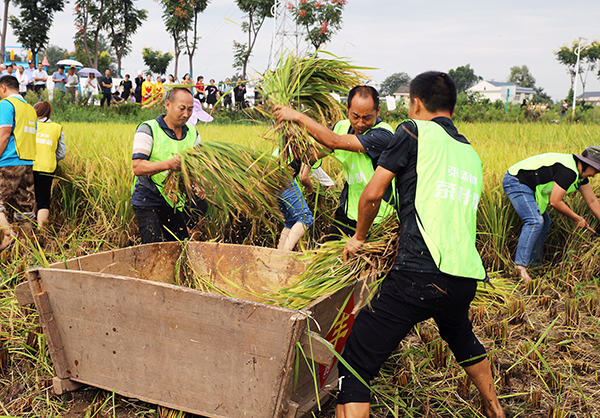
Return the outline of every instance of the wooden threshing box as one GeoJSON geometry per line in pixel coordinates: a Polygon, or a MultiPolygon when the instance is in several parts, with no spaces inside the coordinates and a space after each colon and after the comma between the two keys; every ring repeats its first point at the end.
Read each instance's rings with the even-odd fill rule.
{"type": "Polygon", "coordinates": [[[35,303],[48,344],[55,371],[54,388],[59,394],[86,384],[159,405],[204,416],[233,418],[298,417],[316,408],[315,382],[301,353],[297,384],[294,388],[298,345],[317,362],[319,397],[323,403],[338,378],[331,347],[341,351],[353,322],[354,293],[351,286],[315,301],[302,312],[256,302],[248,292],[239,293],[246,285],[272,292],[289,284],[305,267],[292,253],[271,249],[239,245],[193,242],[186,245],[193,269],[240,298],[207,293],[172,284],[182,245],[178,243],[149,244],[91,255],[29,271],[28,282],[17,286],[16,293],[21,304],[35,303]]]}

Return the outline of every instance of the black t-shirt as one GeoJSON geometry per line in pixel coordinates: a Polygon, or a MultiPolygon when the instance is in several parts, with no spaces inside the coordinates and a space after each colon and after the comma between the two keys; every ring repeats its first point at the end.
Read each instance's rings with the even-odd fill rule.
{"type": "MultiPolygon", "coordinates": [[[[516,176],[521,183],[527,186],[534,191],[539,184],[546,184],[553,181],[566,191],[576,181],[578,173],[558,162],[550,166],[543,166],[536,170],[528,170],[520,169],[516,176]]],[[[578,186],[589,183],[587,178],[580,181],[578,186]]],[[[574,160],[577,161],[574,155],[573,156],[574,160]]]]}
{"type": "Polygon", "coordinates": [[[217,87],[213,85],[208,85],[205,90],[206,91],[207,99],[213,99],[213,97],[216,101],[216,95],[218,91],[217,87]]]}
{"type": "MultiPolygon", "coordinates": [[[[414,209],[417,181],[416,171],[418,146],[418,127],[410,121],[405,121],[397,127],[395,134],[387,149],[382,154],[378,161],[378,165],[396,174],[396,185],[398,192],[399,201],[395,202],[398,213],[403,214],[403,210],[409,210],[401,219],[401,225],[397,257],[393,269],[419,272],[440,273],[418,228],[416,214],[414,209]]],[[[468,144],[467,139],[458,132],[451,119],[443,117],[433,118],[432,121],[439,124],[451,137],[460,142],[468,144]]]]}
{"type": "MultiPolygon", "coordinates": [[[[394,135],[391,131],[383,128],[375,128],[368,131],[363,134],[356,134],[351,124],[348,131],[346,134],[356,135],[357,138],[365,150],[367,155],[371,158],[374,168],[376,168],[379,158],[388,146],[394,135]]],[[[348,196],[348,185],[346,181],[344,185],[339,201],[339,206],[343,208],[346,213],[346,208],[348,196]]],[[[376,125],[383,121],[378,117],[375,124],[376,125]]],[[[389,196],[386,196],[386,200],[389,200],[389,196]]]]}

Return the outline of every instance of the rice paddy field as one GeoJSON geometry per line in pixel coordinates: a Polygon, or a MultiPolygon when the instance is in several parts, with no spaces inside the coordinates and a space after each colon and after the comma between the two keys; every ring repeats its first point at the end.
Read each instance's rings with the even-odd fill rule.
{"type": "MultiPolygon", "coordinates": [[[[488,350],[498,392],[508,417],[600,417],[600,241],[587,231],[574,230],[572,222],[552,210],[553,224],[546,242],[544,266],[532,271],[536,279],[526,288],[512,277],[512,260],[521,223],[501,189],[501,178],[508,167],[523,158],[545,152],[580,153],[587,145],[600,144],[600,124],[527,124],[478,123],[457,125],[481,156],[484,167],[484,189],[478,216],[478,244],[493,285],[481,285],[470,315],[477,334],[488,350]]],[[[13,297],[14,286],[24,280],[26,269],[83,255],[140,243],[130,200],[132,182],[131,157],[134,124],[103,124],[63,123],[68,150],[66,158],[59,165],[54,189],[49,230],[24,239],[0,256],[0,417],[185,417],[180,413],[91,388],[60,396],[54,395],[51,384],[52,366],[42,331],[36,323],[36,312],[18,306],[13,297]]],[[[418,326],[383,367],[381,375],[373,384],[373,417],[483,417],[477,392],[430,321],[418,326]]],[[[255,220],[248,216],[230,217],[213,207],[193,231],[193,239],[275,247],[282,221],[274,217],[255,220]]],[[[316,215],[316,225],[300,242],[301,249],[313,250],[328,226],[343,182],[339,164],[329,157],[322,166],[336,182],[334,190],[320,190],[307,198],[316,215]]],[[[269,154],[277,145],[263,138],[269,128],[261,125],[205,125],[197,126],[203,141],[221,141],[240,144],[269,154]]],[[[578,194],[569,195],[565,201],[578,213],[583,214],[594,229],[599,225],[578,194]]],[[[315,415],[322,418],[333,418],[333,402],[315,415]]],[[[596,193],[600,195],[600,179],[591,179],[596,193]]]]}

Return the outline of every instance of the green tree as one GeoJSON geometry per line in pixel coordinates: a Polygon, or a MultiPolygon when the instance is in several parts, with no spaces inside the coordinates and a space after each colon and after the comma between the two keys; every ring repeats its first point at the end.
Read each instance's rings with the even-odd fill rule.
{"type": "Polygon", "coordinates": [[[144,62],[151,72],[158,75],[163,75],[167,72],[167,68],[173,57],[169,52],[163,53],[158,50],[154,50],[153,48],[144,47],[142,53],[143,58],[144,62]]]}
{"type": "Polygon", "coordinates": [[[185,14],[184,19],[188,19],[190,23],[183,34],[183,41],[189,61],[189,70],[190,74],[193,74],[193,58],[198,45],[198,40],[200,39],[197,34],[197,29],[198,15],[204,11],[208,4],[208,0],[180,0],[184,5],[181,12],[185,14]]]}
{"type": "Polygon", "coordinates": [[[121,76],[121,66],[122,58],[131,52],[131,36],[136,33],[138,29],[147,18],[147,11],[143,9],[137,9],[135,6],[135,0],[110,0],[108,6],[109,10],[108,13],[116,18],[106,20],[106,26],[117,61],[118,75],[121,76]]]}
{"type": "Polygon", "coordinates": [[[52,25],[54,14],[56,12],[62,11],[64,7],[64,0],[14,0],[14,3],[21,8],[19,17],[13,16],[10,17],[10,24],[19,42],[24,46],[31,50],[33,57],[37,54],[39,50],[45,47],[49,40],[48,33],[52,25]]]}
{"type": "Polygon", "coordinates": [[[468,65],[458,67],[454,70],[449,70],[448,73],[454,80],[457,86],[457,90],[460,92],[466,92],[468,88],[473,86],[483,79],[482,77],[476,75],[473,70],[470,66],[470,64],[466,64],[468,65]]]}
{"type": "Polygon", "coordinates": [[[535,84],[536,80],[530,72],[527,66],[523,65],[524,66],[514,66],[510,68],[510,74],[508,78],[508,82],[514,83],[522,87],[529,88],[535,88],[535,84]]]}
{"type": "Polygon", "coordinates": [[[575,77],[579,75],[584,93],[587,80],[587,72],[595,70],[600,59],[600,44],[598,41],[594,41],[589,45],[585,45],[581,44],[581,48],[579,52],[580,60],[579,73],[576,75],[577,53],[580,46],[579,40],[575,40],[570,46],[562,46],[558,51],[554,51],[554,54],[559,62],[566,67],[570,78],[570,89],[574,88],[575,77]]]}
{"type": "Polygon", "coordinates": [[[537,87],[533,87],[535,91],[535,93],[532,99],[535,103],[541,102],[545,103],[549,103],[553,104],[553,102],[550,96],[545,92],[543,88],[537,87]]]}
{"type": "Polygon", "coordinates": [[[234,62],[233,67],[242,71],[242,78],[246,79],[248,63],[253,51],[258,34],[266,19],[273,17],[272,10],[276,0],[236,0],[238,7],[247,15],[247,21],[242,22],[242,31],[248,35],[248,43],[239,43],[234,40],[234,62]]]}
{"type": "Polygon", "coordinates": [[[323,45],[331,40],[332,36],[341,29],[342,17],[342,11],[348,0],[299,0],[299,6],[295,7],[289,2],[288,8],[293,12],[296,22],[301,26],[305,27],[307,31],[307,35],[306,39],[317,51],[323,45]]]}
{"type": "Polygon", "coordinates": [[[400,73],[395,73],[385,79],[380,86],[380,90],[381,94],[386,95],[390,95],[397,91],[400,86],[408,86],[411,80],[411,78],[407,73],[403,72],[398,72],[400,73]]]}
{"type": "Polygon", "coordinates": [[[179,57],[184,46],[183,43],[183,38],[184,34],[191,26],[192,20],[188,17],[188,13],[185,7],[185,3],[181,4],[179,0],[161,0],[161,4],[163,8],[163,21],[168,32],[173,39],[174,43],[174,55],[175,77],[178,77],[178,71],[179,57]]]}
{"type": "Polygon", "coordinates": [[[111,49],[109,44],[104,35],[99,34],[97,41],[90,37],[87,40],[87,50],[83,43],[83,39],[76,39],[75,44],[75,51],[74,51],[68,55],[73,57],[85,65],[90,58],[89,51],[97,50],[95,61],[98,63],[95,65],[88,65],[97,69],[103,73],[105,69],[110,69],[113,74],[118,73],[115,65],[116,59],[111,53],[111,49]]]}
{"type": "Polygon", "coordinates": [[[84,59],[82,63],[87,62],[89,67],[100,68],[99,57],[102,50],[100,47],[100,41],[106,20],[106,13],[107,0],[75,0],[74,18],[77,31],[75,37],[75,44],[77,50],[81,49],[84,54],[84,59]]]}

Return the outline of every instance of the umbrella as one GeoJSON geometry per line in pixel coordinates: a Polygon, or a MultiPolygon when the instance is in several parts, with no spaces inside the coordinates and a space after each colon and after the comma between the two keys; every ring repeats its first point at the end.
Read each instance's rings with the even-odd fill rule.
{"type": "Polygon", "coordinates": [[[89,77],[89,74],[92,73],[97,77],[101,77],[102,75],[99,71],[93,68],[84,67],[77,72],[78,75],[85,77],[89,77]]]}
{"type": "Polygon", "coordinates": [[[83,65],[78,61],[71,59],[65,59],[57,62],[57,65],[72,66],[83,67],[83,65]]]}

